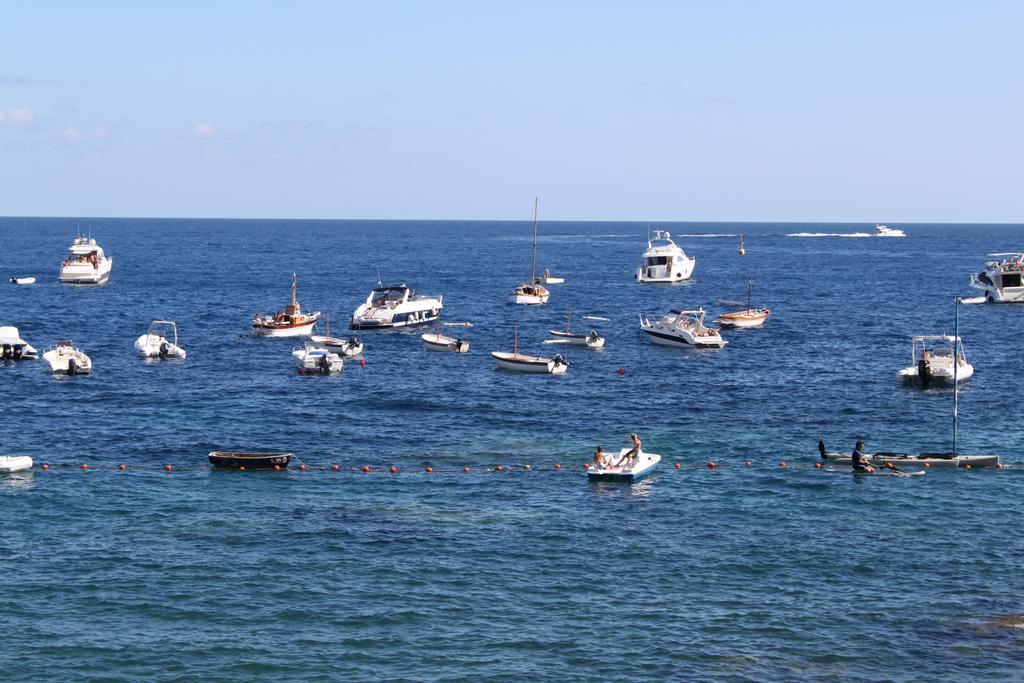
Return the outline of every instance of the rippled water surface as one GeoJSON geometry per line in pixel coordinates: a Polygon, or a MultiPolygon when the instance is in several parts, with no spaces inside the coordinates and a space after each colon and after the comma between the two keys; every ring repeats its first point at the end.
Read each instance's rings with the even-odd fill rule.
{"type": "Polygon", "coordinates": [[[613,223],[541,223],[539,263],[567,279],[544,308],[513,307],[503,297],[529,270],[530,223],[0,219],[0,276],[36,275],[35,287],[0,286],[0,325],[15,325],[38,350],[69,337],[94,359],[92,377],[52,378],[38,361],[1,366],[0,452],[30,454],[50,469],[0,477],[1,627],[0,668],[6,680],[912,680],[1019,680],[1024,653],[1021,438],[1022,306],[967,306],[960,309],[960,331],[977,374],[960,391],[960,450],[1000,452],[1011,468],[985,471],[930,471],[923,478],[861,477],[814,468],[818,438],[845,450],[859,436],[878,449],[949,450],[952,394],[903,389],[894,374],[909,362],[911,334],[953,333],[953,301],[990,252],[1021,249],[1021,226],[907,226],[904,240],[836,237],[871,230],[864,225],[667,225],[697,262],[694,280],[678,286],[639,286],[631,280],[649,225],[613,223]],[[251,315],[281,309],[296,271],[302,305],[328,313],[338,331],[378,279],[444,295],[446,319],[473,321],[469,355],[428,354],[415,333],[364,334],[366,366],[351,361],[338,377],[299,377],[289,355],[296,342],[249,337],[251,315]],[[653,346],[639,335],[636,315],[702,305],[717,314],[720,299],[744,299],[747,276],[754,280],[754,300],[774,311],[764,329],[731,333],[724,351],[682,351],[653,346]],[[568,307],[608,318],[604,351],[571,350],[564,378],[496,372],[487,351],[510,350],[516,321],[522,350],[539,351],[547,329],[562,327],[568,307]],[[656,475],[636,485],[588,484],[580,466],[598,442],[617,449],[634,429],[666,460],[656,475]],[[115,257],[111,283],[101,288],[61,287],[55,278],[77,221],[115,257]],[[233,448],[291,449],[309,471],[210,472],[206,452],[233,448]],[[131,348],[152,318],[177,319],[186,362],[144,363],[131,348]],[[737,256],[739,232],[745,233],[747,257],[737,256]]]}

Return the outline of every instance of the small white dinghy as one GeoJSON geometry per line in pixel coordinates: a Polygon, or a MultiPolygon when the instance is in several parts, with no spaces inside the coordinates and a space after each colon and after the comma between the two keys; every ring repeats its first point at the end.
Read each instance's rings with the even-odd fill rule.
{"type": "Polygon", "coordinates": [[[468,353],[470,349],[470,341],[460,338],[455,338],[441,334],[439,327],[433,332],[421,334],[421,338],[425,344],[426,350],[434,352],[443,352],[468,353]]]}
{"type": "Polygon", "coordinates": [[[308,345],[294,350],[292,355],[298,365],[300,374],[329,374],[343,371],[343,357],[323,347],[308,345]]]}
{"type": "Polygon", "coordinates": [[[606,340],[595,330],[591,329],[589,333],[585,334],[572,333],[570,328],[572,313],[572,309],[570,305],[565,331],[549,330],[549,334],[555,339],[544,340],[543,344],[560,344],[576,346],[581,346],[593,349],[603,348],[606,340]]]}
{"type": "Polygon", "coordinates": [[[550,358],[544,357],[523,355],[518,353],[518,326],[516,325],[514,335],[513,353],[492,351],[491,355],[496,361],[496,368],[517,372],[562,375],[568,370],[569,362],[559,354],[550,358]]]}
{"type": "Polygon", "coordinates": [[[33,464],[32,458],[28,456],[18,456],[0,456],[0,473],[10,473],[30,469],[33,464]]]}
{"type": "Polygon", "coordinates": [[[186,359],[186,350],[179,346],[176,323],[168,320],[153,320],[147,333],[139,337],[134,344],[135,350],[144,358],[173,359],[186,359]]]}
{"type": "Polygon", "coordinates": [[[84,353],[73,345],[71,340],[61,340],[43,354],[43,358],[48,363],[51,373],[68,375],[89,374],[91,370],[91,359],[84,353]]]}
{"type": "Polygon", "coordinates": [[[330,336],[330,320],[328,315],[326,321],[326,335],[311,335],[310,340],[315,345],[321,346],[343,357],[351,357],[356,356],[362,353],[364,346],[362,342],[357,337],[341,338],[337,338],[330,336]]]}
{"type": "Polygon", "coordinates": [[[0,327],[0,360],[32,360],[37,358],[38,354],[36,349],[20,338],[20,334],[17,328],[12,326],[0,327]]]}
{"type": "Polygon", "coordinates": [[[36,277],[14,277],[10,278],[10,283],[17,285],[31,285],[36,283],[36,277]]]}
{"type": "Polygon", "coordinates": [[[545,269],[542,276],[533,276],[531,279],[534,284],[543,284],[547,285],[554,284],[564,284],[565,278],[552,275],[549,270],[545,269]]]}
{"type": "MultiPolygon", "coordinates": [[[[662,458],[661,455],[640,451],[638,458],[625,462],[621,467],[599,467],[592,464],[587,469],[588,480],[596,481],[626,481],[631,482],[636,481],[652,473],[662,458]]],[[[624,447],[613,461],[617,462],[633,449],[624,447]]]]}

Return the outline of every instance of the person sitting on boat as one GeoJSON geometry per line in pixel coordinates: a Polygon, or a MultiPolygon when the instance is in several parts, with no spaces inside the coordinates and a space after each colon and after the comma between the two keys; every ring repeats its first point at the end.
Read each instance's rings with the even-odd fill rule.
{"type": "Polygon", "coordinates": [[[633,447],[623,455],[621,459],[613,466],[617,467],[621,467],[623,463],[628,461],[630,465],[634,464],[638,459],[641,453],[641,442],[637,433],[631,433],[629,437],[631,443],[633,447]]]}
{"type": "Polygon", "coordinates": [[[873,473],[874,469],[865,458],[863,451],[864,445],[863,441],[858,440],[853,451],[851,461],[853,471],[856,472],[873,473]]]}
{"type": "Polygon", "coordinates": [[[594,455],[593,462],[594,466],[599,469],[607,469],[612,467],[610,460],[603,448],[603,445],[598,445],[594,455]]]}

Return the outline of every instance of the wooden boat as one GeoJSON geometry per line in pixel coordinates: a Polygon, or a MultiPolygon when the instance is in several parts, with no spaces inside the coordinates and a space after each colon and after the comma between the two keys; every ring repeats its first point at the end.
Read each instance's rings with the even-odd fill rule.
{"type": "Polygon", "coordinates": [[[517,372],[562,375],[568,370],[569,362],[559,354],[550,358],[544,357],[523,355],[518,353],[518,326],[516,325],[514,335],[513,353],[492,351],[491,356],[496,360],[497,368],[517,372]]]}
{"type": "Polygon", "coordinates": [[[209,461],[214,467],[225,468],[268,469],[277,466],[283,469],[287,467],[293,453],[287,452],[272,452],[268,453],[246,452],[225,452],[215,451],[208,454],[209,461]]]}
{"type": "Polygon", "coordinates": [[[572,333],[570,328],[572,313],[572,307],[570,306],[568,313],[567,323],[564,331],[554,330],[549,330],[549,334],[556,338],[543,341],[544,344],[563,344],[577,346],[583,346],[594,349],[602,348],[605,343],[605,338],[599,335],[595,329],[586,334],[580,334],[572,333]]]}
{"type": "Polygon", "coordinates": [[[285,310],[266,317],[258,313],[254,318],[252,324],[254,335],[259,336],[283,337],[290,336],[302,336],[310,334],[314,324],[320,319],[320,312],[303,313],[296,298],[296,276],[293,272],[292,293],[292,299],[290,304],[286,305],[285,310]]]}
{"type": "Polygon", "coordinates": [[[718,324],[727,328],[749,328],[761,326],[772,312],[767,307],[755,308],[751,305],[751,281],[748,279],[748,296],[746,308],[742,310],[720,314],[717,319],[718,324]]]}
{"type": "MultiPolygon", "coordinates": [[[[657,454],[641,451],[635,463],[626,463],[620,467],[598,467],[592,464],[587,469],[588,478],[592,481],[636,481],[652,473],[663,457],[657,454]]],[[[631,448],[622,448],[614,461],[617,462],[629,452],[631,448]]]]}
{"type": "Polygon", "coordinates": [[[538,231],[538,201],[535,197],[534,231],[531,255],[531,276],[528,283],[517,285],[509,295],[509,299],[512,303],[528,305],[539,305],[546,304],[550,295],[549,291],[542,285],[536,275],[536,254],[538,231]]]}

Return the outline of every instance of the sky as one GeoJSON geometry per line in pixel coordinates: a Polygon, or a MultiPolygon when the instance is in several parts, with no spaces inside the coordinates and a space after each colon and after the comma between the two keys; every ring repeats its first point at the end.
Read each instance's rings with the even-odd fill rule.
{"type": "Polygon", "coordinates": [[[815,1],[516,2],[118,2],[5,3],[0,8],[0,215],[380,219],[531,219],[534,196],[540,197],[541,219],[629,221],[1022,222],[1024,202],[1019,169],[1024,158],[1024,2],[819,2],[815,1]]]}

